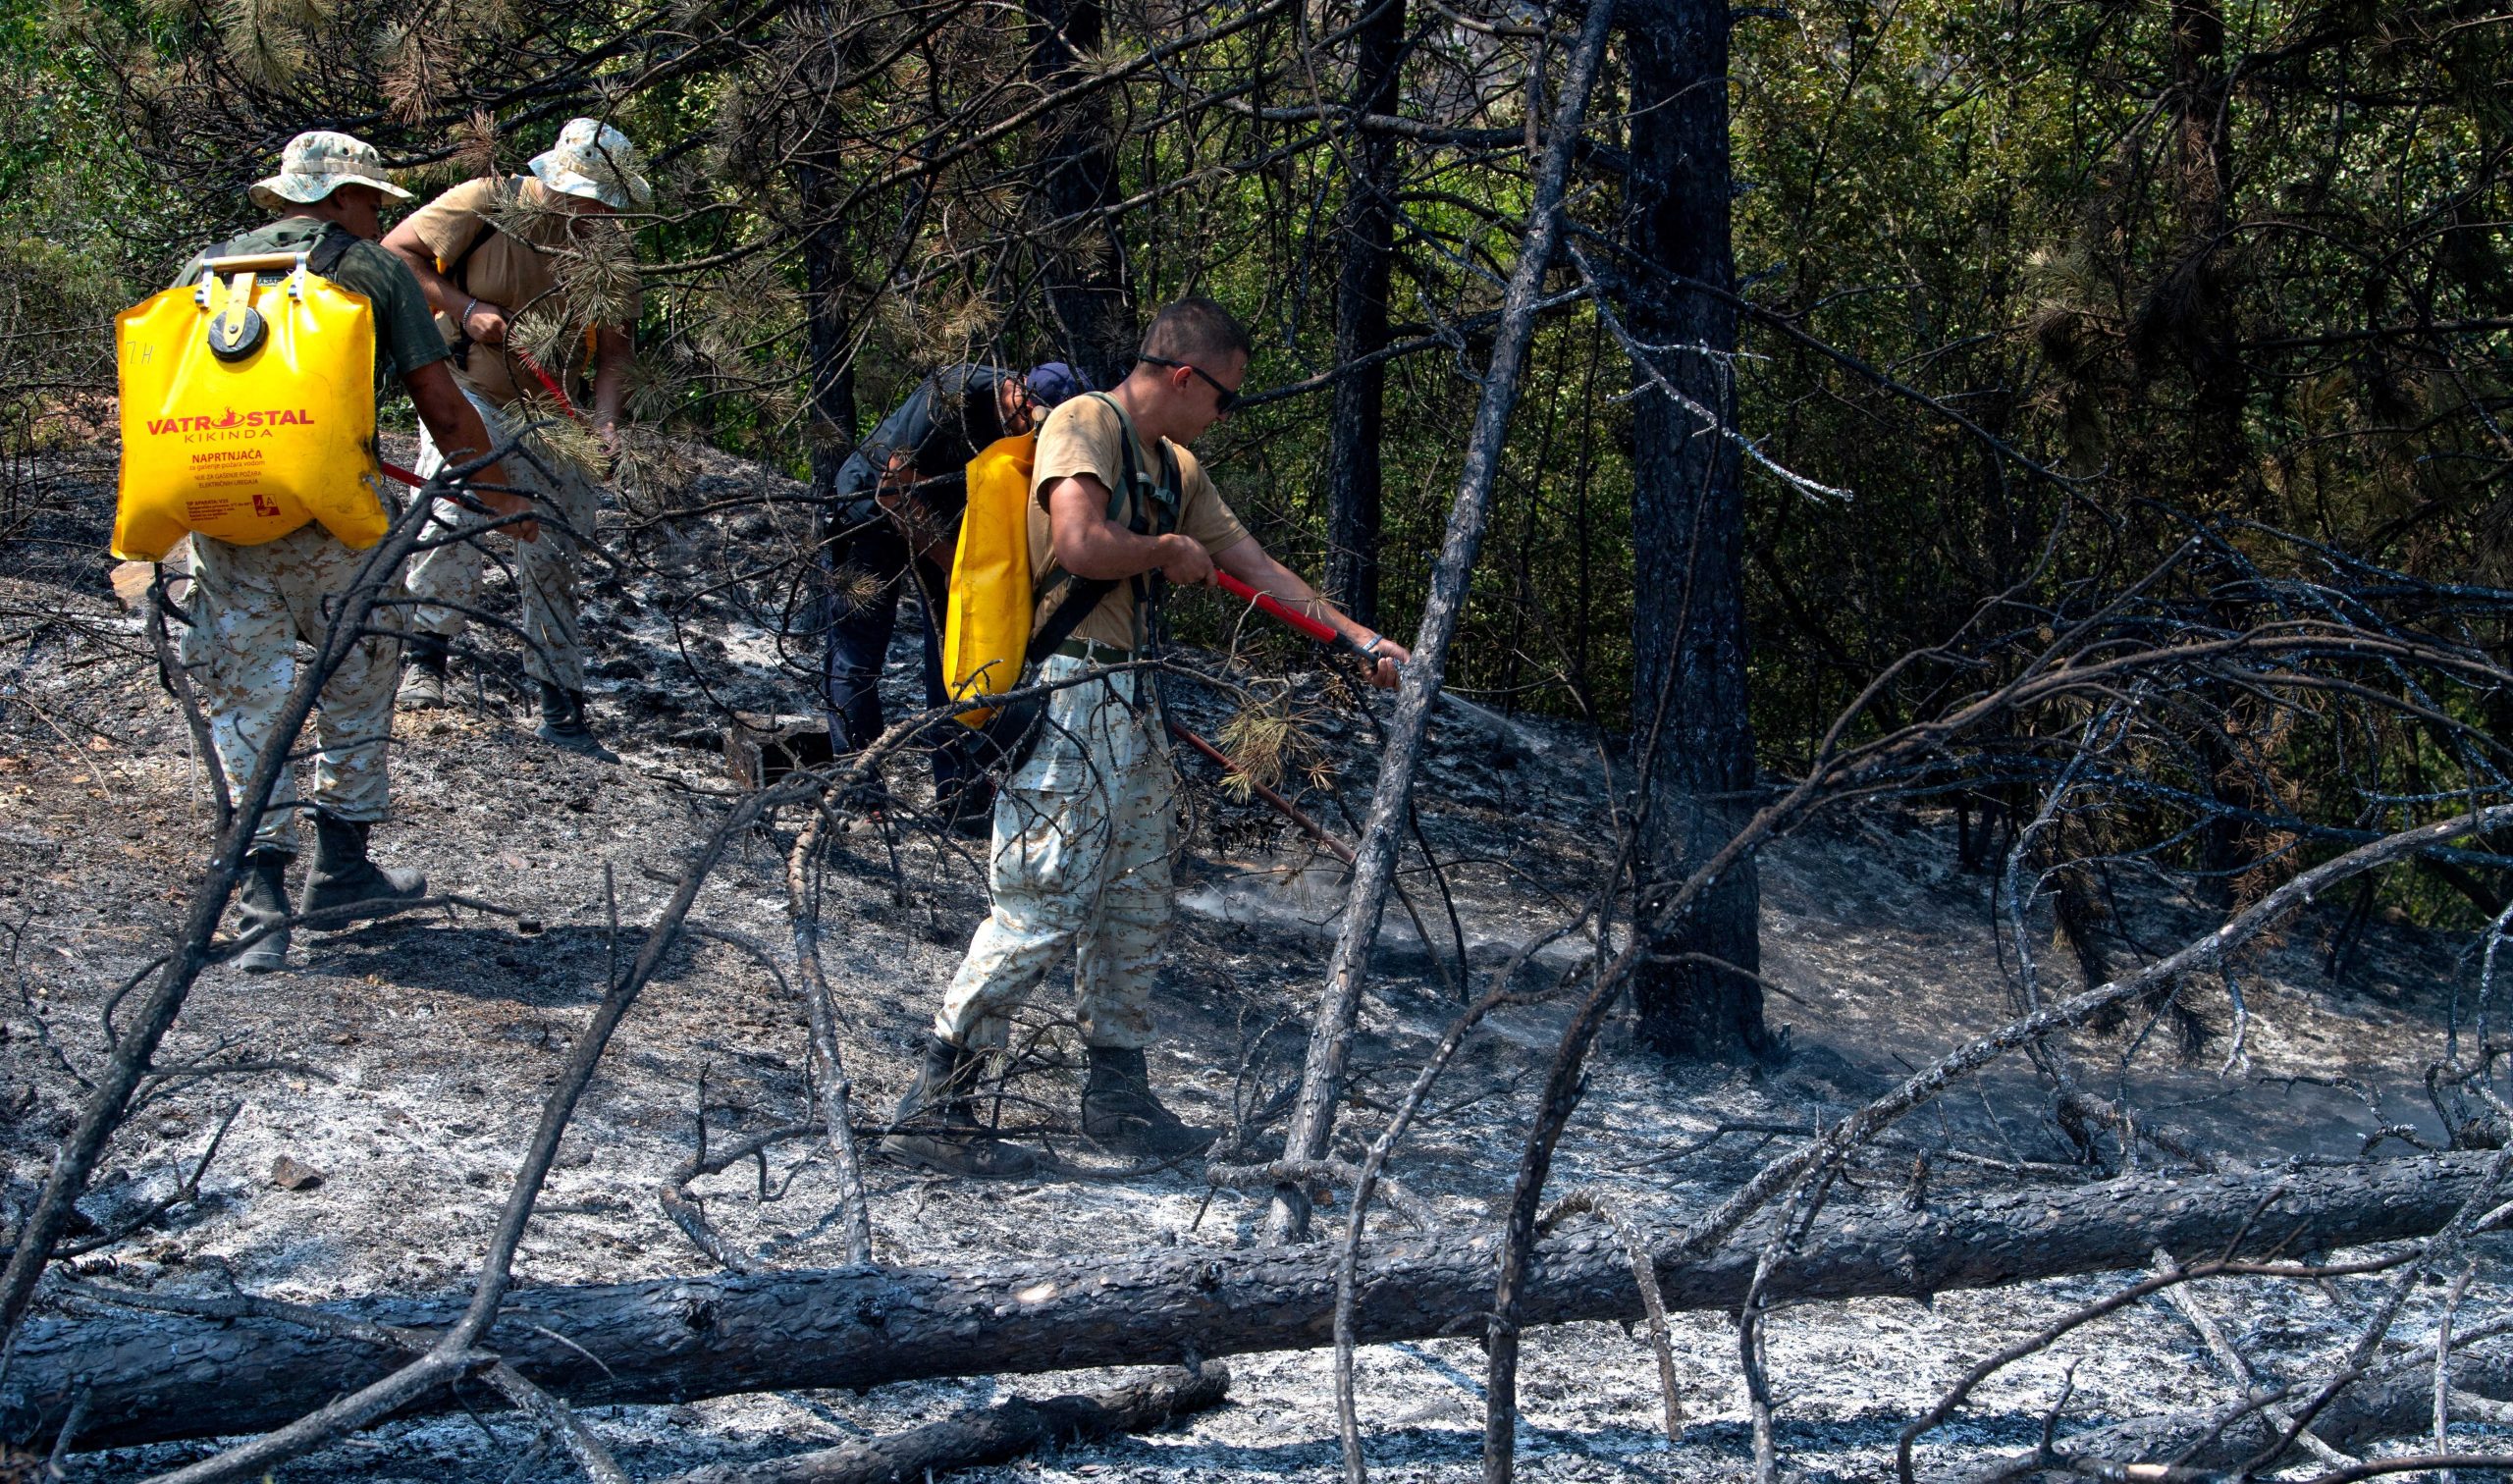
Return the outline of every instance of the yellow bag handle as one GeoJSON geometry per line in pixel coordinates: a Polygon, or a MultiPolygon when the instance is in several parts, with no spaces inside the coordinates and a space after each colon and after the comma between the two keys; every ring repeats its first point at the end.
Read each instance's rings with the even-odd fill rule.
{"type": "Polygon", "coordinates": [[[236,273],[227,285],[226,300],[213,331],[214,341],[236,344],[244,340],[253,311],[250,302],[256,276],[252,270],[246,269],[236,273]]]}
{"type": "Polygon", "coordinates": [[[201,265],[201,276],[194,294],[195,304],[206,310],[213,307],[212,284],[221,282],[220,275],[234,275],[235,284],[228,291],[231,301],[240,292],[248,299],[252,277],[264,272],[294,269],[289,285],[291,298],[302,300],[303,280],[307,271],[308,254],[299,250],[269,253],[239,255],[204,259],[201,265]]]}
{"type": "Polygon", "coordinates": [[[214,273],[225,273],[244,269],[267,271],[301,266],[309,255],[296,249],[256,254],[243,254],[204,259],[203,270],[214,273]]]}

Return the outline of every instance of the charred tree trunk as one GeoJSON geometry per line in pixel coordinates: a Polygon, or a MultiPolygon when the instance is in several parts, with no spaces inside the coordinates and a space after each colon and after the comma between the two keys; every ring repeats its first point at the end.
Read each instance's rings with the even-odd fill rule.
{"type": "Polygon", "coordinates": [[[2243,409],[2249,394],[2248,372],[2232,313],[2226,237],[2231,190],[2224,26],[2217,0],[2176,0],[2171,8],[2172,112],[2175,127],[2173,194],[2184,238],[2177,264],[2159,292],[2157,314],[2171,326],[2193,383],[2191,441],[2193,494],[2211,495],[2238,481],[2244,460],[2241,438],[2243,409]]]}
{"type": "MultiPolygon", "coordinates": [[[[1382,361],[1349,371],[1335,386],[1328,455],[1329,540],[1326,569],[1328,595],[1363,625],[1377,626],[1383,492],[1380,450],[1386,372],[1382,361]]],[[[1349,137],[1350,176],[1335,234],[1342,253],[1337,297],[1335,358],[1347,366],[1385,347],[1389,342],[1388,296],[1394,237],[1397,137],[1355,127],[1349,137]]],[[[1357,38],[1355,111],[1364,114],[1394,113],[1405,44],[1405,0],[1376,0],[1357,38]]]]}
{"type": "Polygon", "coordinates": [[[749,1465],[713,1465],[666,1479],[662,1484],[906,1484],[943,1473],[1006,1461],[1046,1449],[1162,1427],[1176,1417],[1216,1406],[1225,1399],[1230,1378],[1227,1367],[1217,1362],[1199,1369],[1165,1368],[1149,1377],[1096,1394],[1060,1396],[1034,1403],[1016,1395],[991,1407],[896,1433],[749,1465]]]}
{"type": "MultiPolygon", "coordinates": [[[[984,1269],[849,1269],[514,1289],[484,1343],[548,1391],[581,1404],[658,1403],[770,1390],[872,1386],[924,1377],[1040,1372],[1331,1345],[1338,1256],[1334,1249],[1271,1247],[1082,1256],[984,1269]]],[[[2239,1255],[2330,1248],[2437,1231],[2481,1189],[2494,1155],[2486,1153],[2172,1180],[2137,1176],[2074,1189],[2003,1191],[1911,1212],[1898,1197],[1878,1206],[1835,1206],[1765,1286],[1769,1300],[1912,1296],[2145,1265],[2156,1248],[2239,1255]]],[[[29,1321],[0,1388],[0,1435],[45,1440],[83,1395],[80,1446],[94,1448],[272,1429],[386,1373],[405,1357],[341,1327],[318,1331],[262,1316],[103,1313],[29,1321]]],[[[1489,1231],[1364,1247],[1357,1291],[1356,1339],[1375,1343],[1465,1333],[1487,1321],[1497,1239],[1489,1231]]],[[[1643,1311],[1628,1255],[1612,1233],[1581,1228],[1544,1242],[1519,1294],[1522,1324],[1637,1318],[1643,1311]]],[[[1669,1310],[1731,1309],[1744,1296],[1770,1226],[1766,1215],[1704,1257],[1660,1250],[1655,1263],[1669,1310]]],[[[372,1298],[323,1306],[338,1317],[437,1332],[462,1312],[458,1298],[372,1298]]],[[[419,1405],[449,1409],[457,1404],[442,1392],[419,1405]]]]}
{"type": "MultiPolygon", "coordinates": [[[[2188,421],[2181,468],[2170,485],[2202,508],[2221,508],[2233,502],[2248,462],[2242,423],[2251,379],[2234,311],[2228,234],[2232,187],[2224,26],[2218,0],[2175,0],[2170,9],[2170,79],[2166,94],[2173,133],[2167,189],[2177,242],[2136,324],[2139,356],[2159,370],[2177,361],[2189,380],[2188,421]]],[[[2197,745],[2211,765],[2215,794],[2230,810],[2274,810],[2273,790],[2264,786],[2262,754],[2252,738],[2261,720],[2260,709],[2248,695],[2220,682],[2209,686],[2209,701],[2225,721],[2200,730],[2197,745]]],[[[2256,827],[2228,815],[2208,819],[2201,832],[2202,894],[2229,906],[2242,896],[2236,877],[2263,854],[2256,827]]],[[[2239,604],[2226,603],[2221,622],[2248,623],[2239,604]]]]}
{"type": "MultiPolygon", "coordinates": [[[[1054,112],[1048,119],[1039,162],[1042,216],[1054,226],[1047,241],[1044,293],[1055,343],[1062,357],[1085,371],[1096,388],[1113,387],[1131,365],[1136,330],[1122,237],[1116,219],[1104,212],[1118,200],[1111,91],[1102,88],[1054,112]]],[[[1103,12],[1097,0],[1027,0],[1033,42],[1031,76],[1043,92],[1069,87],[1083,76],[1078,57],[1098,52],[1103,40],[1103,12]]]]}
{"type": "Polygon", "coordinates": [[[814,497],[826,502],[833,498],[837,473],[854,447],[858,430],[847,306],[850,280],[844,224],[837,219],[839,193],[828,170],[808,161],[797,166],[796,183],[804,217],[803,263],[806,282],[809,377],[811,486],[814,497]]]}
{"type": "MultiPolygon", "coordinates": [[[[1625,232],[1632,269],[1624,297],[1626,321],[1651,365],[1636,368],[1639,395],[1633,405],[1633,719],[1635,750],[1648,760],[1642,880],[1669,891],[1720,847],[1750,813],[1755,748],[1747,710],[1743,504],[1738,454],[1732,438],[1737,400],[1731,356],[1738,341],[1731,242],[1727,80],[1730,19],[1726,0],[1641,0],[1631,8],[1631,132],[1625,232]],[[1660,377],[1692,406],[1656,388],[1660,377]]],[[[1769,1046],[1758,980],[1759,880],[1749,860],[1707,888],[1678,922],[1663,925],[1633,985],[1642,1040],[1665,1054],[1713,1059],[1762,1053],[1769,1046]]],[[[1640,921],[1655,919],[1644,888],[1640,921]]]]}
{"type": "MultiPolygon", "coordinates": [[[[1351,891],[1312,1025],[1301,1084],[1285,1133],[1285,1153],[1296,1160],[1325,1155],[1344,1091],[1344,1077],[1363,982],[1394,874],[1399,822],[1408,818],[1431,705],[1441,690],[1448,656],[1467,603],[1535,321],[1542,286],[1562,231],[1562,209],[1576,149],[1611,28],[1615,0],[1592,0],[1562,84],[1516,264],[1512,269],[1440,553],[1431,567],[1423,613],[1385,732],[1381,768],[1356,854],[1351,891]]],[[[1308,1198],[1298,1185],[1284,1185],[1268,1219],[1268,1236],[1278,1242],[1307,1236],[1308,1198]]]]}

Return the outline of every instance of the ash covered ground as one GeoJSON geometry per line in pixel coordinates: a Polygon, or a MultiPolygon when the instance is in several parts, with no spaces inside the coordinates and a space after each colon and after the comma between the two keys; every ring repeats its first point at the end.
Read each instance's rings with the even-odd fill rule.
{"type": "MultiPolygon", "coordinates": [[[[464,709],[401,719],[394,753],[396,821],[375,832],[378,857],[518,916],[455,912],[300,937],[291,973],[204,977],[161,1063],[207,1057],[259,1069],[170,1086],[121,1135],[83,1209],[100,1228],[165,1194],[234,1110],[201,1197],[108,1253],[98,1281],[174,1294],[241,1289],[294,1300],[445,1290],[467,1283],[548,1087],[615,963],[625,961],[735,791],[717,745],[725,710],[802,716],[807,695],[775,635],[779,561],[799,547],[800,517],[778,505],[664,524],[608,516],[623,566],[591,582],[597,719],[622,761],[600,766],[538,745],[517,697],[484,673],[464,709]]],[[[144,629],[108,589],[100,527],[110,464],[55,469],[77,498],[22,535],[0,587],[6,731],[0,734],[0,907],[14,990],[0,1002],[0,1217],[24,1211],[102,1046],[101,1012],[176,923],[211,823],[184,717],[157,682],[144,629]]],[[[1644,1229],[1660,1230],[1727,1192],[1791,1134],[1709,1135],[1725,1123],[1808,1128],[2015,1013],[1985,872],[1964,870],[1946,815],[1871,806],[1801,831],[1763,860],[1765,970],[1795,1055],[1769,1071],[1669,1069],[1610,1031],[1551,1187],[1598,1190],[1644,1229]]],[[[660,1207],[658,1191],[699,1144],[808,1118],[804,1004],[793,990],[783,871],[796,821],[747,833],[707,883],[692,921],[729,936],[684,942],[631,1014],[574,1122],[515,1271],[523,1285],[615,1281],[711,1269],[660,1207]]],[[[2248,1060],[2223,1067],[2226,1005],[2201,1003],[2219,1039],[2188,1055],[2140,1023],[2076,1045],[2125,1095],[2236,1162],[2355,1153],[2381,1123],[2442,1135],[2417,1085],[2477,979],[2473,937],[2350,919],[2345,901],[2299,919],[2250,967],[2248,1060]]],[[[1419,810],[1455,908],[1419,869],[1404,878],[1425,932],[1393,908],[1366,1015],[1351,1132],[1365,1139],[1455,1013],[1456,940],[1478,983],[1514,945],[1571,917],[1603,869],[1617,760],[1573,726],[1530,720],[1507,747],[1465,717],[1442,718],[1419,810]]],[[[1276,819],[1187,760],[1194,806],[1154,1079],[1189,1119],[1225,1127],[1293,1079],[1341,901],[1340,874],[1276,819]]],[[[1770,1341],[1783,1457],[1808,1478],[1878,1478],[1899,1427],[1975,1359],[2117,1284],[2091,1278],[1904,1301],[1807,1304],[1777,1316],[1770,1341]]],[[[839,839],[823,921],[859,1109],[882,1112],[907,1083],[916,1039],[986,901],[974,847],[913,826],[927,784],[912,759],[890,769],[891,809],[839,839]]],[[[1523,1363],[1521,1470],[1530,1479],[1730,1478],[1751,1470],[1735,1329],[1719,1314],[1675,1316],[1684,1425],[1671,1444],[1645,1340],[1601,1323],[1531,1332],[1523,1363]]],[[[974,1184],[875,1161],[868,1189],[877,1260],[911,1265],[1257,1241],[1261,1197],[1206,1188],[1194,1168],[1131,1179],[1078,1138],[1052,1140],[1073,1173],[1022,1184],[974,1184]]],[[[1938,1470],[2031,1444],[2072,1366],[2071,1424],[2217,1403],[2239,1395],[2181,1317],[2147,1304],[2091,1327],[1986,1387],[1922,1455],[1938,1470]]],[[[777,1455],[931,1420],[1000,1396],[1090,1390],[1110,1376],[1091,1373],[747,1397],[586,1413],[637,1476],[777,1455]]],[[[1339,1467],[1326,1354],[1239,1356],[1229,1404],[1162,1432],[1034,1457],[976,1477],[1247,1479],[1324,1476],[1339,1467]]],[[[1461,1224],[1499,1208],[1564,1010],[1502,1011],[1470,1043],[1392,1171],[1461,1224]]],[[[1483,1355],[1464,1339],[1365,1348],[1359,1370],[1363,1423],[1383,1478],[1478,1478],[1483,1355]]],[[[521,1418],[481,1410],[389,1425],[279,1470],[281,1479],[492,1481],[569,1476],[521,1418]]],[[[841,1263],[835,1178],[821,1142],[800,1140],[693,1187],[713,1224],[764,1267],[841,1263]]],[[[1921,1145],[2038,1165],[2071,1160],[2044,1089],[2011,1061],[1908,1121],[1852,1182],[1886,1189],[1921,1145]]],[[[2348,1344],[2382,1280],[2204,1289],[2207,1301],[2253,1358],[2299,1372],[2348,1344]]],[[[1370,730],[1311,673],[1282,691],[1319,746],[1300,800],[1339,834],[1367,805],[1370,730]]],[[[2118,952],[2165,951],[2213,920],[2163,883],[2132,883],[2120,896],[2118,952]]],[[[1044,1118],[1073,1119],[1071,1034],[1048,1027],[1049,1063],[1020,1082],[1044,1118]]],[[[79,1457],[74,1478],[136,1479],[211,1450],[192,1443],[79,1457]]],[[[798,493],[729,460],[702,454],[691,503],[798,493]]],[[[2501,1306],[2509,1252],[2487,1239],[2468,1304],[2501,1306]]],[[[1186,682],[1171,691],[1182,719],[1212,735],[1226,704],[1186,682]]],[[[912,697],[913,616],[893,652],[892,698],[912,697]]],[[[2019,1178],[1941,1164],[1936,1192],[2019,1178]]],[[[2055,983],[2069,984],[2046,922],[2032,925],[2055,983]]],[[[2400,1340],[2425,1334],[2440,1295],[2418,1298],[2400,1340]]],[[[1071,1003],[1060,980],[1042,999],[1048,1021],[1071,1003]]]]}

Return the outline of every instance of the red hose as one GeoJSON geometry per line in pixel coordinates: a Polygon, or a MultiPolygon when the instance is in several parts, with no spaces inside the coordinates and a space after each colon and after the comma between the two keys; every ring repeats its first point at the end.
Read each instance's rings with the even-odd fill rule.
{"type": "Polygon", "coordinates": [[[566,415],[579,421],[583,421],[583,414],[576,408],[559,384],[534,357],[517,346],[508,345],[505,347],[512,357],[530,371],[566,415]]]}
{"type": "MultiPolygon", "coordinates": [[[[1259,798],[1349,868],[1357,863],[1353,850],[1328,833],[1312,819],[1275,790],[1249,778],[1248,783],[1259,798]]],[[[1226,774],[1240,774],[1244,771],[1237,763],[1213,745],[1171,718],[1167,724],[1171,732],[1222,768],[1226,774]]]]}
{"type": "MultiPolygon", "coordinates": [[[[534,375],[562,411],[571,418],[582,421],[584,416],[573,404],[557,381],[530,355],[518,347],[507,346],[508,352],[534,375]]],[[[412,472],[388,462],[380,465],[386,475],[413,488],[422,487],[426,482],[412,472]]]]}

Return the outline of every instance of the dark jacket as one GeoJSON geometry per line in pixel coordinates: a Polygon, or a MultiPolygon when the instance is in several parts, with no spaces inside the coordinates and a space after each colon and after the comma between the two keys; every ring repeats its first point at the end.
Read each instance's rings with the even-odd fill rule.
{"type": "Polygon", "coordinates": [[[917,472],[918,482],[911,492],[946,528],[955,528],[966,504],[965,467],[984,449],[1004,436],[999,399],[999,387],[1018,373],[975,364],[959,364],[939,369],[921,382],[912,394],[882,420],[840,468],[835,479],[833,521],[842,530],[883,517],[873,496],[892,459],[902,454],[917,472]]]}

